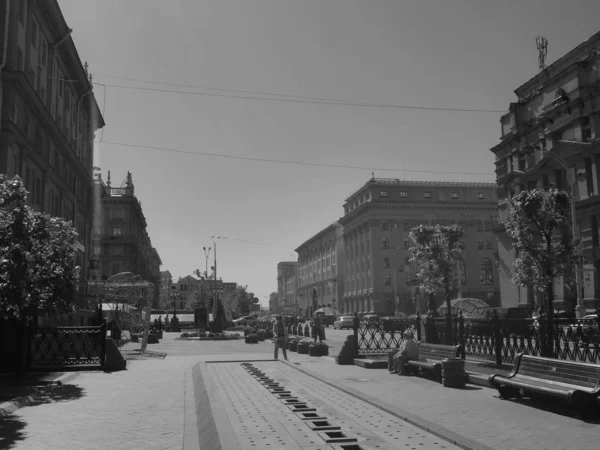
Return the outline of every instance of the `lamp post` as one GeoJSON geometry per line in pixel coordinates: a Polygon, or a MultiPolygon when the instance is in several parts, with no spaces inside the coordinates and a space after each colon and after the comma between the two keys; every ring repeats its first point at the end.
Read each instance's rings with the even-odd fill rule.
{"type": "Polygon", "coordinates": [[[548,157],[556,162],[565,170],[570,190],[571,199],[570,203],[571,213],[572,243],[576,258],[575,267],[575,276],[577,304],[575,310],[577,319],[585,316],[586,312],[586,308],[583,301],[583,296],[581,292],[582,285],[581,280],[581,266],[579,246],[579,240],[576,235],[576,211],[575,202],[576,176],[570,176],[569,168],[565,160],[560,156],[550,153],[544,153],[543,155],[548,157]]]}
{"type": "Polygon", "coordinates": [[[208,261],[212,248],[210,247],[203,247],[203,249],[205,257],[205,279],[208,280],[208,261]]]}

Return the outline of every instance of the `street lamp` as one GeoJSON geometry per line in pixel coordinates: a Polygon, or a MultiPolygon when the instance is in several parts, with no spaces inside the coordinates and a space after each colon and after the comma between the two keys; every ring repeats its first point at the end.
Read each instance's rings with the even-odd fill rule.
{"type": "Polygon", "coordinates": [[[211,249],[212,251],[211,247],[203,247],[203,249],[205,257],[205,279],[208,280],[208,260],[210,255],[211,249]]]}

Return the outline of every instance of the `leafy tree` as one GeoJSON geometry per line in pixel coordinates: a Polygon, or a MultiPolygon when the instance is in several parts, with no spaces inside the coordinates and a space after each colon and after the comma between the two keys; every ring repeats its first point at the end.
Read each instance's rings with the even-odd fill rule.
{"type": "Polygon", "coordinates": [[[513,263],[515,271],[512,281],[521,286],[532,286],[546,291],[546,303],[547,319],[546,338],[542,350],[544,356],[553,357],[554,288],[553,279],[562,275],[571,269],[570,257],[572,253],[572,242],[569,235],[570,197],[568,193],[554,189],[550,190],[534,190],[523,191],[513,197],[510,201],[511,210],[508,219],[503,222],[517,252],[516,258],[513,263]]]}
{"type": "Polygon", "coordinates": [[[76,232],[71,224],[62,219],[36,212],[26,204],[28,193],[19,177],[9,179],[0,173],[0,310],[19,318],[23,312],[39,310],[46,312],[65,313],[73,310],[73,293],[77,288],[80,270],[74,263],[76,232]]]}
{"type": "MultiPolygon", "coordinates": [[[[462,227],[455,225],[446,226],[442,225],[429,226],[425,225],[419,225],[411,230],[409,236],[413,244],[409,250],[412,259],[417,265],[417,276],[424,291],[433,294],[444,293],[446,300],[447,309],[446,316],[446,339],[450,342],[452,334],[451,316],[452,312],[451,307],[452,294],[458,290],[461,282],[461,278],[458,268],[462,255],[464,231],[462,227]]],[[[430,305],[430,310],[435,309],[435,305],[430,305]]]]}

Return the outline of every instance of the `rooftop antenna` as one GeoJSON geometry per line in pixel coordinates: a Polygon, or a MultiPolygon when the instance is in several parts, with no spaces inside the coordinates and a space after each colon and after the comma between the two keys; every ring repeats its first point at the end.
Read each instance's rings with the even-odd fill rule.
{"type": "Polygon", "coordinates": [[[545,62],[547,54],[547,50],[548,42],[546,38],[542,36],[538,36],[536,39],[536,46],[538,50],[538,60],[539,70],[542,71],[546,68],[545,62]]]}

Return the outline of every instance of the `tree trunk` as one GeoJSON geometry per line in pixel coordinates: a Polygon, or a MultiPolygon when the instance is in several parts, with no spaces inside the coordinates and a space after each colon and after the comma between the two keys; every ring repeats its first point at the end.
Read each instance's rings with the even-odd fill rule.
{"type": "Polygon", "coordinates": [[[546,304],[547,313],[546,328],[546,338],[543,344],[544,348],[542,356],[550,358],[554,358],[554,307],[553,303],[554,297],[554,287],[553,278],[550,278],[550,280],[547,284],[546,289],[546,297],[547,295],[546,304]]]}

